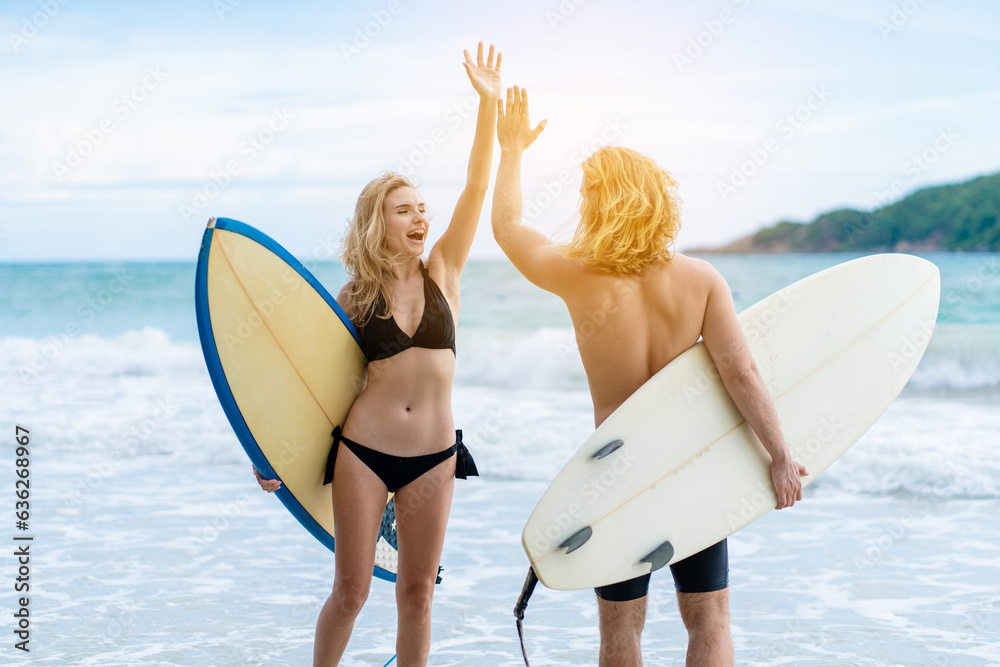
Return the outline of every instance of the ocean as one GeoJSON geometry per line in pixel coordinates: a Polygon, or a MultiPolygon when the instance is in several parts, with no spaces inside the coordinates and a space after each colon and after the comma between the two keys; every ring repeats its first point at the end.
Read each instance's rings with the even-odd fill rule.
{"type": "MultiPolygon", "coordinates": [[[[332,585],[333,556],[296,523],[275,498],[260,491],[211,386],[198,340],[193,304],[194,256],[189,263],[0,263],[0,436],[3,449],[0,515],[7,516],[2,563],[1,664],[54,665],[310,665],[315,618],[332,585]],[[16,508],[17,472],[29,469],[30,508],[16,508]],[[17,426],[27,429],[29,460],[16,453],[17,426]],[[27,622],[30,653],[15,647],[27,622]],[[27,511],[27,526],[18,529],[16,511],[27,511]],[[13,554],[28,545],[28,565],[13,554]]],[[[899,398],[865,436],[809,488],[796,508],[768,514],[730,538],[732,624],[738,665],[1000,666],[1000,296],[1000,255],[928,253],[943,273],[939,324],[922,363],[899,398]]],[[[453,410],[483,476],[458,482],[435,602],[431,665],[522,665],[512,611],[527,570],[519,530],[547,484],[593,429],[592,407],[568,316],[560,300],[531,286],[505,261],[473,261],[464,274],[453,410]]],[[[594,596],[590,591],[560,592],[539,587],[527,610],[525,638],[532,665],[595,665],[598,642],[594,596]]],[[[730,282],[738,310],[809,274],[857,256],[845,254],[707,257],[730,282]]],[[[392,584],[376,579],[342,664],[382,665],[394,654],[395,610],[392,584]]],[[[647,665],[683,665],[686,640],[668,574],[653,577],[643,643],[647,665]]],[[[333,293],[345,279],[340,264],[318,262],[309,267],[333,293]]]]}

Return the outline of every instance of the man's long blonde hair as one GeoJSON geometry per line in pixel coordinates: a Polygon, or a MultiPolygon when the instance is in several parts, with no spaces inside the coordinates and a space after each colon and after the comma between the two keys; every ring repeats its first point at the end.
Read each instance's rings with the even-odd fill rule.
{"type": "Polygon", "coordinates": [[[374,316],[386,319],[392,316],[393,309],[392,300],[386,286],[395,278],[395,269],[399,259],[385,247],[386,225],[383,208],[385,199],[391,192],[403,186],[416,189],[409,179],[398,173],[386,171],[364,187],[357,200],[355,212],[342,243],[340,256],[351,282],[348,291],[350,298],[347,313],[354,323],[363,326],[374,316]],[[381,301],[381,312],[375,312],[381,301]]]}
{"type": "Polygon", "coordinates": [[[671,259],[673,243],[680,228],[680,200],[676,193],[677,185],[672,175],[650,159],[633,150],[620,147],[602,147],[586,159],[582,166],[584,176],[581,218],[571,241],[561,248],[562,254],[606,273],[625,275],[639,275],[660,256],[671,259]]]}

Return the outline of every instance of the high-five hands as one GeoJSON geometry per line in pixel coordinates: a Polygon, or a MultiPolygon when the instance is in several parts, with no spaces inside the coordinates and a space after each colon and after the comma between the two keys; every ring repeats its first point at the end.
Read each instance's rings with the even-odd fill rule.
{"type": "Polygon", "coordinates": [[[496,52],[496,60],[494,66],[494,44],[490,45],[488,56],[485,65],[483,56],[484,46],[481,40],[478,45],[477,62],[474,64],[468,50],[464,50],[465,61],[463,64],[474,88],[481,98],[498,99],[502,96],[502,86],[500,72],[502,53],[496,52]]]}
{"type": "Polygon", "coordinates": [[[497,135],[502,151],[520,153],[530,146],[545,128],[548,120],[542,120],[535,129],[530,128],[527,91],[516,86],[507,90],[506,106],[502,100],[497,100],[498,113],[497,128],[497,135]]]}

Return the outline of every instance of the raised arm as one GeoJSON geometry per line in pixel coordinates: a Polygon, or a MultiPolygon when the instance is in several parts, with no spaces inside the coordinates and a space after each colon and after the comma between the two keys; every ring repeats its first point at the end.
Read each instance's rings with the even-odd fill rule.
{"type": "Polygon", "coordinates": [[[466,185],[459,197],[448,227],[431,250],[430,257],[432,264],[440,261],[444,268],[444,277],[451,291],[458,295],[458,281],[464,268],[476,231],[488,186],[495,138],[496,104],[502,93],[500,70],[502,54],[497,53],[494,65],[494,45],[490,45],[488,57],[484,64],[483,45],[481,41],[478,46],[477,63],[473,62],[468,50],[464,52],[465,59],[464,66],[472,84],[480,98],[476,129],[469,162],[466,185]]]}
{"type": "Polygon", "coordinates": [[[527,91],[515,87],[507,90],[506,109],[502,101],[497,102],[498,116],[497,131],[501,149],[501,157],[496,180],[492,210],[492,225],[495,239],[516,268],[530,281],[541,288],[559,295],[565,294],[583,270],[582,265],[561,255],[554,244],[541,233],[522,224],[521,158],[525,149],[532,144],[545,127],[547,121],[541,121],[535,129],[530,128],[527,91]]]}
{"type": "Polygon", "coordinates": [[[792,460],[780,424],[775,406],[751,353],[736,313],[730,290],[724,279],[711,268],[711,283],[702,334],[706,347],[716,366],[726,389],[736,406],[752,428],[771,457],[771,475],[777,498],[777,509],[790,506],[802,498],[802,486],[800,476],[808,474],[804,466],[792,460]]]}

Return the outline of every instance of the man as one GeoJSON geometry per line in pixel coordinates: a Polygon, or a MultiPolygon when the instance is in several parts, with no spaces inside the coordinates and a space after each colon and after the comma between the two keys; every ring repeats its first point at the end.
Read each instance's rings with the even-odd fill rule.
{"type": "MultiPolygon", "coordinates": [[[[681,223],[674,179],[651,160],[629,149],[605,147],[584,161],[579,225],[569,245],[556,245],[540,233],[521,225],[520,165],[522,153],[544,129],[546,121],[530,129],[527,93],[515,87],[507,91],[506,107],[498,100],[498,129],[501,157],[494,193],[492,221],[495,238],[517,269],[532,283],[561,297],[570,312],[593,401],[595,425],[599,425],[626,399],[660,369],[702,338],[729,394],[772,458],[771,473],[778,510],[801,500],[801,477],[806,469],[791,458],[773,402],[750,353],[725,279],[708,263],[670,250],[681,223]],[[601,326],[594,326],[592,314],[602,311],[601,326]]],[[[687,664],[702,667],[735,663],[729,624],[728,561],[725,540],[672,566],[681,616],[689,634],[687,664]]],[[[645,619],[648,576],[597,589],[601,640],[600,666],[641,665],[640,638],[645,619]]]]}

